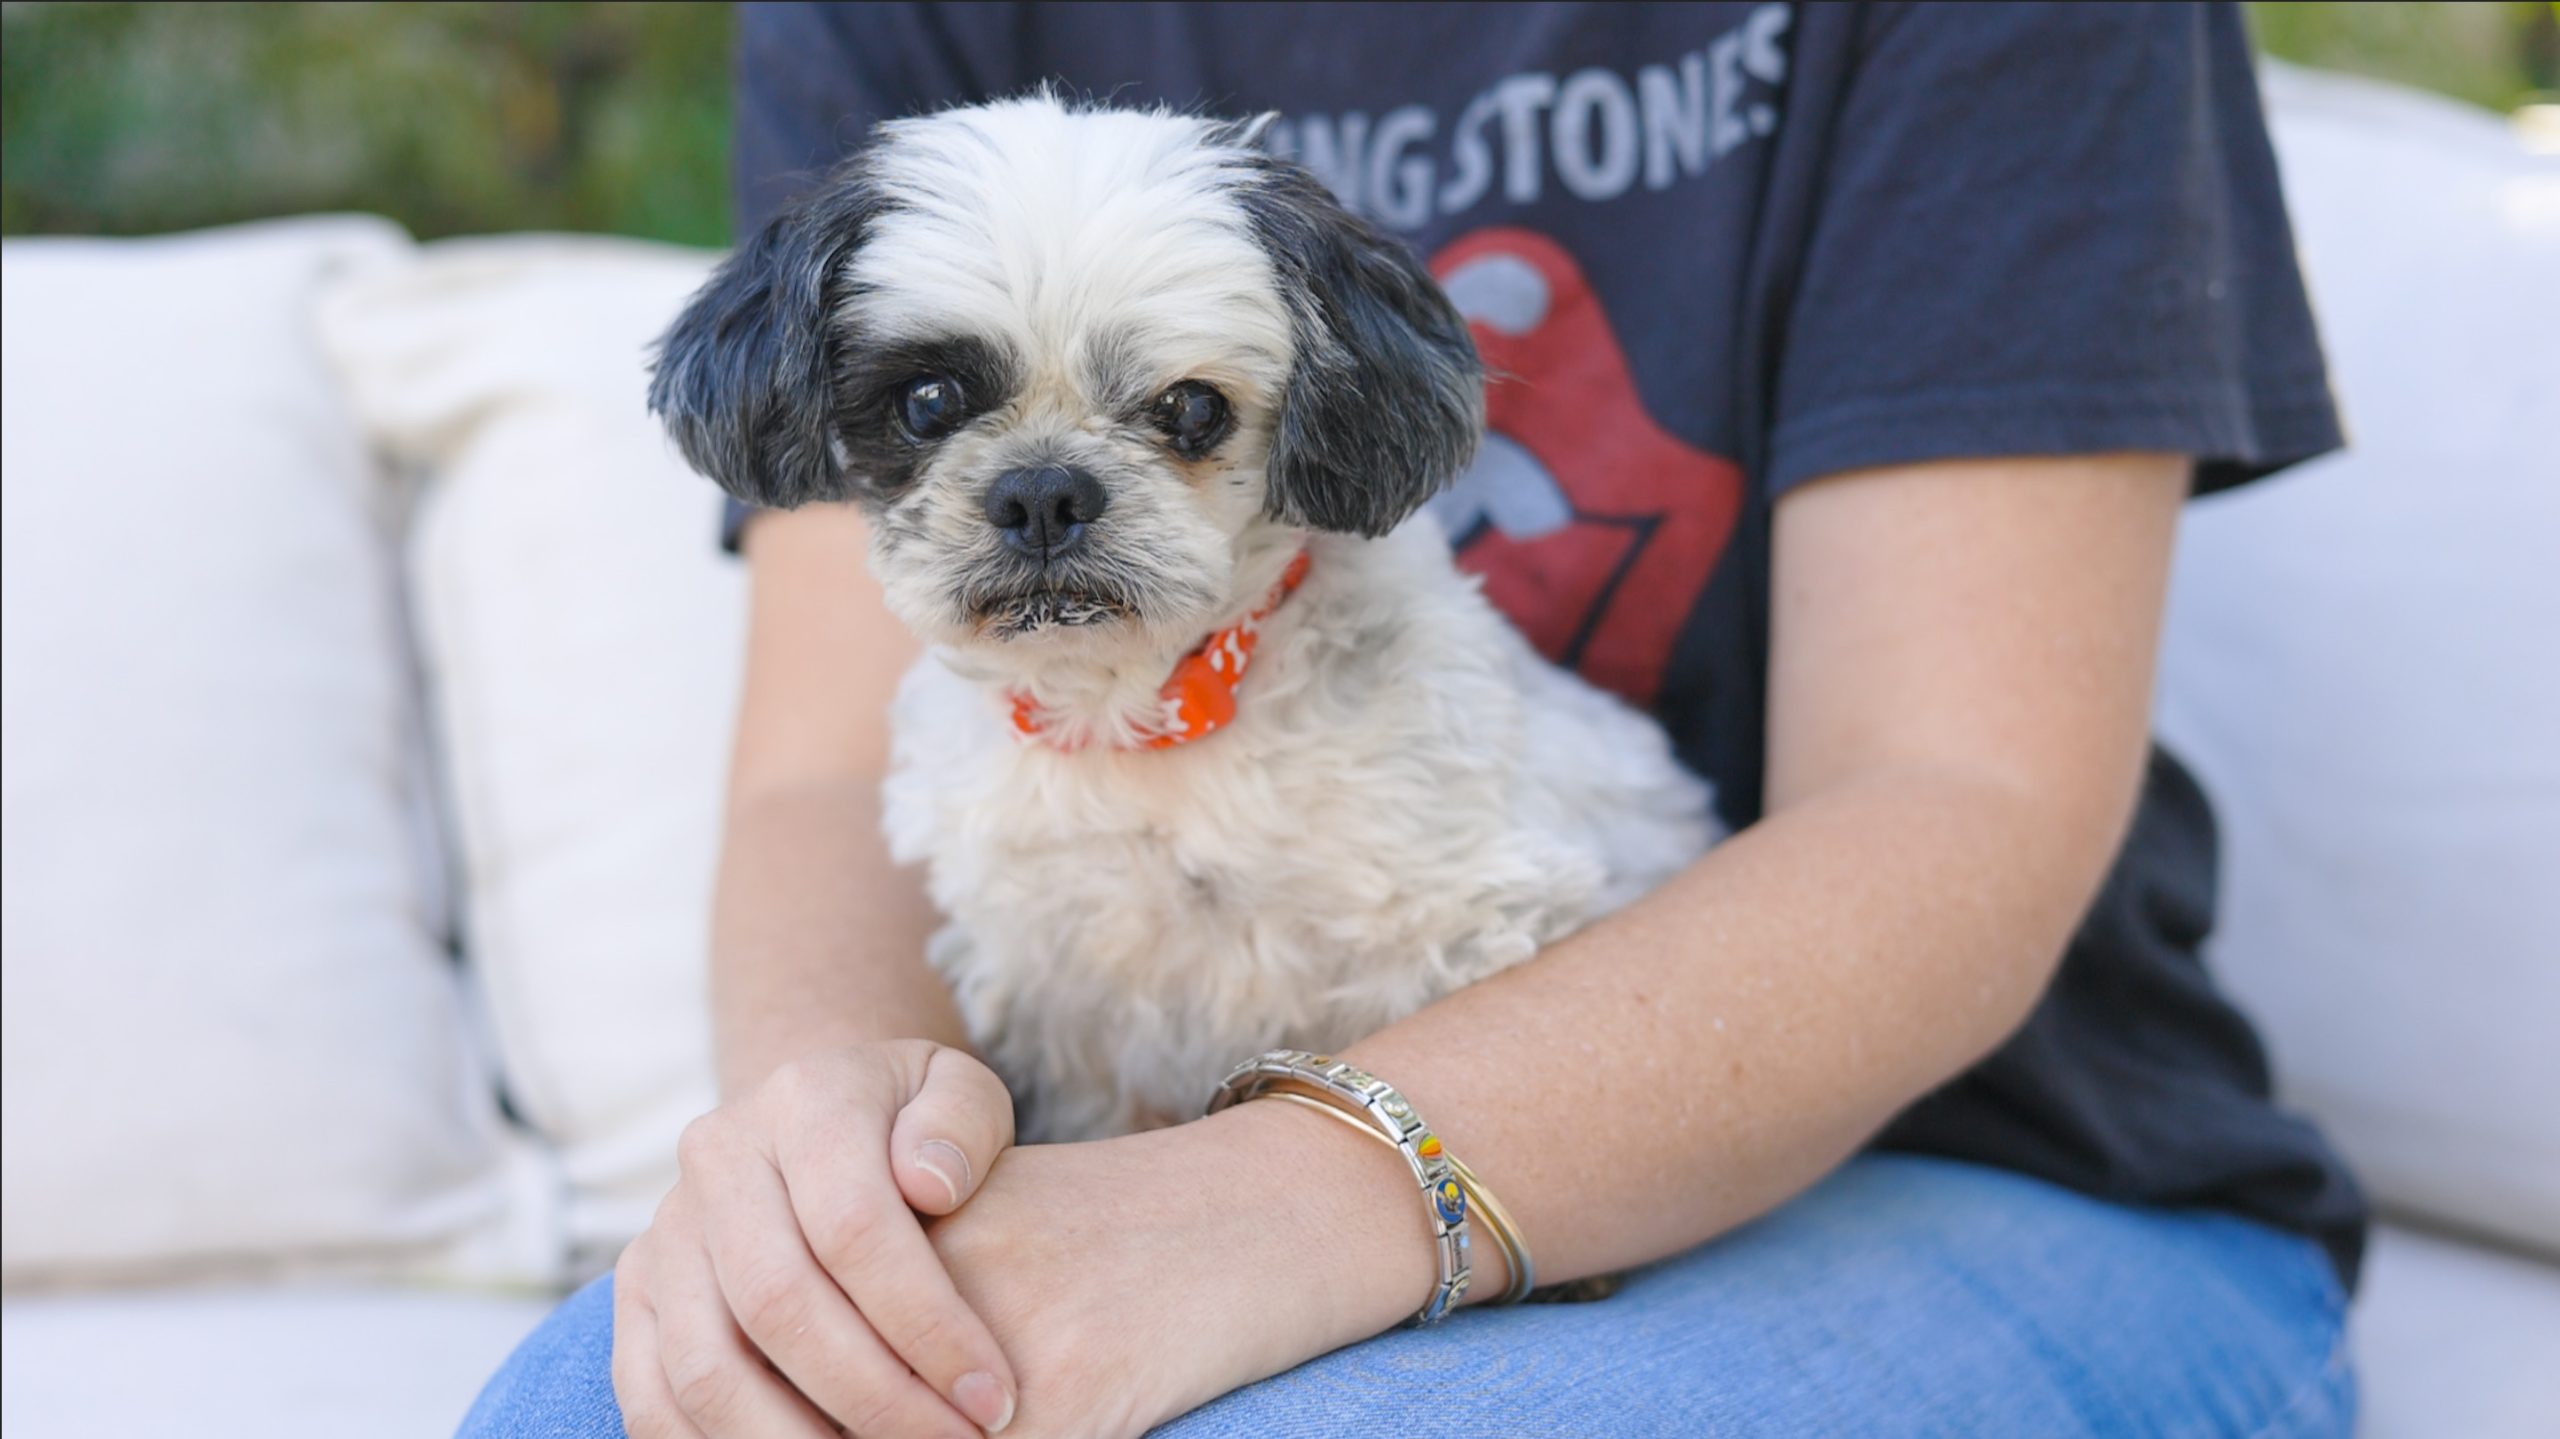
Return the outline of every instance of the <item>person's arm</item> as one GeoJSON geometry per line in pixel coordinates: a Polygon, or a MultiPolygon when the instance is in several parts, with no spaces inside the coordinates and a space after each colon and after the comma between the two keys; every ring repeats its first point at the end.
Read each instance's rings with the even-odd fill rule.
{"type": "MultiPolygon", "coordinates": [[[[2183,458],[2126,455],[1941,462],[1818,480],[1784,497],[1776,514],[1767,815],[1629,909],[1344,1051],[1401,1089],[1521,1222],[1544,1282],[1610,1272],[1669,1255],[1750,1219],[1814,1183],[1904,1106],[1994,1048],[2033,1007],[2124,834],[2146,749],[2150,686],[2175,517],[2190,478],[2183,458]]],[[[1412,1178],[1395,1155],[1294,1106],[1251,1102],[1195,1123],[1119,1141],[1012,1149],[971,1203],[933,1235],[963,1296],[989,1316],[1021,1379],[1026,1433],[1133,1432],[1242,1384],[1394,1325],[1429,1293],[1435,1264],[1412,1178]]],[[[1476,1244],[1479,1297],[1504,1287],[1498,1250],[1476,1244]]]]}
{"type": "MultiPolygon", "coordinates": [[[[965,1204],[1012,1138],[1012,1104],[1001,1082],[969,1053],[953,1001],[923,956],[935,920],[918,875],[894,867],[879,829],[878,784],[888,757],[887,701],[917,650],[867,575],[862,523],[845,507],[759,514],[741,535],[752,583],[748,664],[733,754],[711,937],[710,982],[722,1105],[687,1128],[676,1187],[616,1266],[613,1377],[626,1428],[640,1439],[840,1433],[958,1436],[1000,1426],[1015,1404],[1012,1368],[981,1320],[954,1292],[921,1226],[965,1204]]],[[[1014,87],[1005,14],[881,3],[873,6],[752,5],[740,11],[734,178],[740,233],[754,230],[877,121],[1014,87]]]]}
{"type": "Polygon", "coordinates": [[[616,1266],[613,1376],[625,1424],[640,1439],[859,1432],[951,1438],[999,1426],[1015,1404],[1011,1366],[985,1324],[956,1293],[924,1234],[924,1221],[963,1205],[1012,1139],[1012,1103],[1000,1080],[966,1052],[953,1000],[923,956],[934,920],[917,875],[893,867],[878,828],[877,788],[888,756],[886,705],[916,647],[888,612],[863,563],[864,527],[848,508],[815,506],[756,518],[744,535],[752,577],[749,652],[715,917],[712,974],[724,1104],[686,1129],[678,1184],[616,1266]]]}
{"type": "Polygon", "coordinates": [[[879,824],[879,787],[889,754],[888,700],[917,651],[915,641],[889,613],[864,563],[863,521],[847,506],[815,506],[757,517],[741,539],[752,580],[748,655],[730,776],[727,820],[714,910],[711,977],[722,1093],[739,1097],[791,1058],[869,1040],[920,1038],[964,1048],[967,1040],[948,990],[925,962],[925,942],[936,921],[917,872],[892,865],[879,824]]]}
{"type": "MultiPolygon", "coordinates": [[[[2189,482],[2183,458],[2131,455],[1948,462],[1835,477],[1793,490],[1775,511],[1766,816],[1638,905],[1357,1045],[1349,1056],[1401,1086],[1511,1207],[1531,1238],[1542,1278],[1603,1273],[1672,1253],[1767,1210],[1817,1180],[1907,1104],[1982,1058],[2025,1020],[2124,838],[2147,752],[2152,676],[2175,520],[2189,482]]],[[[1429,1263],[1409,1233],[1407,1270],[1429,1263]]]]}

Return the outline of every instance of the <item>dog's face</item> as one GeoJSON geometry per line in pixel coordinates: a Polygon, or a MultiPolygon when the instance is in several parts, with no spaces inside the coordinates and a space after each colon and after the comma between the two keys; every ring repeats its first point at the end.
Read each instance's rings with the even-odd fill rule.
{"type": "Polygon", "coordinates": [[[1345,212],[1309,174],[1258,154],[1245,128],[1169,114],[1072,109],[1044,96],[887,124],[864,152],[738,251],[692,301],[663,342],[651,399],[693,465],[742,498],[770,508],[852,498],[871,516],[873,567],[900,617],[929,641],[960,647],[1184,647],[1238,602],[1238,560],[1279,528],[1383,534],[1454,477],[1471,455],[1482,419],[1482,377],[1463,322],[1409,252],[1345,212]]]}

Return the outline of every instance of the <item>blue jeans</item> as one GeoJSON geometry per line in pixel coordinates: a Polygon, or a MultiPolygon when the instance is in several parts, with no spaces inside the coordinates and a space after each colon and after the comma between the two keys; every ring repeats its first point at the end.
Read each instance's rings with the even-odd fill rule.
{"type": "MultiPolygon", "coordinates": [[[[2345,1300],[2325,1254],[2312,1242],[2224,1214],[2114,1206],[2007,1172],[1923,1157],[1868,1155],[1759,1223],[1633,1274],[1618,1295],[1598,1303],[1467,1310],[1434,1330],[1396,1330],[1227,1396],[1157,1431],[1158,1439],[1334,1439],[1526,1436],[1784,1436],[1788,1439],[2036,1436],[2348,1436],[2356,1399],[2342,1334],[2345,1300]]],[[[609,1382],[611,1290],[602,1280],[573,1297],[511,1357],[462,1424],[462,1439],[601,1439],[622,1433],[609,1382]]]]}

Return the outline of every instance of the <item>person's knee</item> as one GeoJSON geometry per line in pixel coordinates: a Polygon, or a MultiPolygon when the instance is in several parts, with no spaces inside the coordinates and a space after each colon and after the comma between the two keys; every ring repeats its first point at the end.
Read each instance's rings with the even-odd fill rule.
{"type": "Polygon", "coordinates": [[[611,1379],[613,1293],[609,1275],[575,1293],[524,1339],[480,1395],[458,1431],[456,1439],[603,1439],[623,1433],[611,1379]]]}

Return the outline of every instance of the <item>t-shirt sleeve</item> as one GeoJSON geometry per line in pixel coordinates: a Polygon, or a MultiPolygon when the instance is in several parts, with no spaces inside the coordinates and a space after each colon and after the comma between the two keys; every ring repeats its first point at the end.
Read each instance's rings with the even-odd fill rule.
{"type": "Polygon", "coordinates": [[[1780,348],[1765,480],[1772,493],[1841,470],[1957,457],[2151,450],[2193,455],[2199,491],[2239,482],[2337,447],[2339,429],[2258,99],[2247,38],[2235,6],[2064,3],[1876,6],[1867,14],[1832,125],[1780,348]]]}
{"type": "MultiPolygon", "coordinates": [[[[1016,4],[750,4],[739,7],[734,115],[732,193],[736,235],[749,236],[861,144],[874,125],[886,119],[984,100],[1020,88],[1012,56],[1019,23],[1016,4]]],[[[734,553],[753,508],[726,498],[719,535],[724,548],[734,553]]]]}

